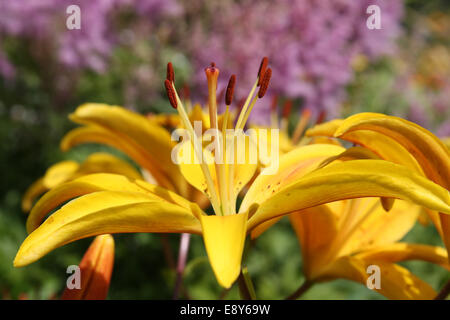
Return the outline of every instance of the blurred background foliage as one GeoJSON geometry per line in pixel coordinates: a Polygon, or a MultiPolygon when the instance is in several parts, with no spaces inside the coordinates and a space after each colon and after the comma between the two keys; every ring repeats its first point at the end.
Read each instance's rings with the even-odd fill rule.
{"type": "MultiPolygon", "coordinates": [[[[83,102],[101,102],[123,106],[144,113],[172,112],[163,92],[166,62],[172,61],[175,67],[177,86],[189,85],[194,101],[202,101],[206,89],[203,67],[213,60],[219,64],[225,81],[231,72],[238,74],[238,97],[244,95],[252,82],[261,57],[267,54],[273,63],[274,77],[270,94],[295,101],[295,112],[307,107],[316,114],[325,110],[328,118],[345,116],[362,111],[373,111],[401,116],[416,122],[443,137],[450,136],[450,6],[447,0],[418,1],[369,0],[311,1],[153,0],[76,1],[36,0],[12,1],[0,0],[0,297],[7,299],[27,298],[36,299],[58,298],[65,285],[67,265],[78,264],[91,239],[87,239],[62,247],[30,266],[14,270],[12,262],[19,246],[26,236],[25,225],[26,217],[20,210],[21,197],[28,186],[43,174],[49,166],[63,159],[83,160],[94,151],[107,151],[126,158],[117,151],[96,145],[80,146],[67,153],[59,151],[59,140],[73,125],[66,116],[83,102]],[[82,30],[65,29],[66,7],[70,4],[79,4],[82,15],[82,30]],[[382,30],[368,30],[365,25],[367,15],[364,9],[371,4],[381,5],[382,30]]],[[[172,296],[175,274],[171,266],[176,258],[179,235],[131,234],[116,236],[116,261],[109,295],[110,299],[166,299],[172,296]]],[[[254,243],[248,243],[248,253],[245,261],[254,282],[258,298],[277,299],[286,297],[303,282],[301,252],[293,231],[287,220],[283,219],[254,243]]],[[[185,298],[214,299],[224,294],[214,279],[200,236],[193,236],[185,276],[185,298]]],[[[340,280],[315,286],[303,296],[308,299],[383,299],[379,295],[358,284],[340,280]]],[[[407,267],[438,289],[450,278],[446,271],[426,263],[408,262],[407,267]]],[[[405,241],[442,245],[433,227],[418,225],[406,236],[405,241]]],[[[267,122],[270,98],[255,109],[254,122],[267,122]]],[[[238,290],[234,286],[225,297],[239,298],[238,290]]]]}

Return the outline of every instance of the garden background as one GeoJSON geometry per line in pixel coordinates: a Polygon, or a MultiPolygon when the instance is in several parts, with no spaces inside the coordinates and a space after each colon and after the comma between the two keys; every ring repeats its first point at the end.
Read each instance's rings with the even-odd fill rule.
{"type": "MultiPolygon", "coordinates": [[[[67,117],[77,106],[85,102],[99,102],[123,106],[144,113],[173,112],[165,95],[163,83],[167,61],[172,61],[175,67],[177,86],[188,88],[193,102],[205,102],[206,84],[203,69],[213,60],[221,70],[220,92],[231,73],[237,73],[237,101],[244,96],[254,80],[260,59],[268,55],[274,74],[268,95],[280,97],[279,101],[292,101],[291,126],[295,124],[302,109],[309,108],[315,117],[324,114],[327,118],[342,117],[361,111],[381,112],[404,117],[421,125],[442,137],[450,135],[450,3],[445,0],[349,0],[299,1],[191,0],[69,0],[0,0],[0,299],[40,299],[58,298],[65,286],[67,265],[78,264],[91,239],[86,239],[59,248],[32,265],[19,269],[13,268],[12,263],[18,248],[26,236],[25,224],[26,216],[21,210],[21,198],[29,185],[44,174],[49,166],[66,158],[81,161],[94,151],[106,151],[127,159],[121,152],[98,145],[80,146],[64,154],[59,148],[59,141],[74,125],[67,117]],[[369,30],[366,25],[368,15],[365,10],[371,3],[381,7],[381,30],[369,30]],[[81,9],[81,30],[68,30],[66,7],[76,3],[81,9]]],[[[116,245],[115,263],[109,294],[110,299],[171,299],[175,277],[174,266],[180,235],[138,234],[115,235],[116,245]]],[[[285,298],[303,282],[300,250],[294,233],[287,220],[283,220],[252,244],[246,262],[259,298],[285,298]]],[[[193,235],[184,280],[187,296],[196,299],[216,299],[222,291],[215,279],[207,259],[201,237],[193,235]]],[[[304,299],[379,299],[383,297],[358,284],[340,280],[316,285],[304,295],[304,299]]],[[[437,290],[450,278],[445,270],[424,262],[406,262],[407,266],[437,290]]],[[[442,245],[434,227],[418,224],[406,237],[406,241],[442,245]]],[[[267,98],[255,107],[252,123],[267,123],[271,99],[267,98]]],[[[234,287],[226,297],[239,298],[238,289],[234,287]]]]}

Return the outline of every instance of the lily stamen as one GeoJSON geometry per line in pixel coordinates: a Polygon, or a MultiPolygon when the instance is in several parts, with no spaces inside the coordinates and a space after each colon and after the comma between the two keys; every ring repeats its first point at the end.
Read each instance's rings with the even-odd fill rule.
{"type": "MultiPolygon", "coordinates": [[[[264,57],[261,62],[257,78],[240,112],[238,120],[237,120],[235,129],[237,130],[244,127],[242,124],[245,115],[246,115],[248,107],[252,98],[257,87],[261,85],[262,79],[264,76],[268,63],[268,58],[264,57]]],[[[256,101],[254,97],[254,101],[252,101],[253,106],[256,101]]]]}
{"type": "Polygon", "coordinates": [[[172,106],[178,111],[184,125],[190,134],[192,143],[196,154],[199,160],[202,172],[205,178],[209,192],[209,195],[207,194],[214,209],[217,214],[221,214],[220,207],[213,180],[211,174],[207,165],[204,160],[202,146],[198,143],[198,138],[194,130],[187,114],[181,101],[173,84],[166,78],[165,85],[166,89],[169,100],[172,106]]]}

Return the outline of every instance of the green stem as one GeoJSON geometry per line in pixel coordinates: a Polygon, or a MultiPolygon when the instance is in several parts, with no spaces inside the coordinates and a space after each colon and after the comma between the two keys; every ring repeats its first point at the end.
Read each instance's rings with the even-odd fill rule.
{"type": "Polygon", "coordinates": [[[241,296],[242,299],[247,300],[256,300],[256,296],[253,284],[249,275],[247,267],[243,267],[239,276],[238,281],[239,288],[241,296]]]}
{"type": "Polygon", "coordinates": [[[286,300],[295,300],[299,298],[301,296],[308,290],[312,287],[313,283],[313,282],[306,280],[297,290],[285,299],[286,300]]]}

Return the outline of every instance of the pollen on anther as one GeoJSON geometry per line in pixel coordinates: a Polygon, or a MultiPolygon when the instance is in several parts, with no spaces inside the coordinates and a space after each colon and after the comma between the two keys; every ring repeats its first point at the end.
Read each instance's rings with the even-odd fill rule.
{"type": "Polygon", "coordinates": [[[258,98],[262,98],[265,94],[267,91],[270,82],[271,74],[272,76],[272,71],[269,67],[265,72],[263,76],[258,94],[258,98]]]}
{"type": "Polygon", "coordinates": [[[268,58],[266,57],[264,57],[261,62],[258,73],[258,84],[256,85],[260,86],[262,82],[262,79],[265,73],[266,69],[268,65],[268,58]]]}
{"type": "Polygon", "coordinates": [[[231,105],[233,99],[235,83],[236,83],[236,76],[233,74],[230,78],[226,91],[225,101],[226,105],[231,105]]]}
{"type": "Polygon", "coordinates": [[[169,99],[169,101],[173,108],[177,109],[177,104],[176,95],[173,87],[171,82],[167,79],[165,81],[165,86],[167,95],[169,99]]]}
{"type": "Polygon", "coordinates": [[[167,65],[167,74],[166,79],[170,81],[170,82],[174,82],[174,71],[173,66],[171,62],[170,61],[167,65]]]}

